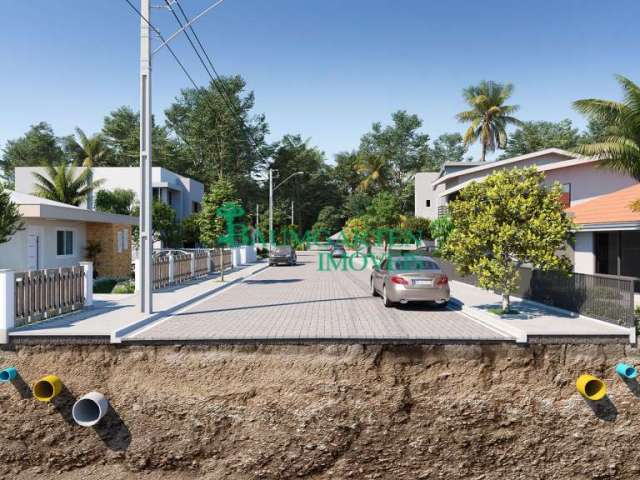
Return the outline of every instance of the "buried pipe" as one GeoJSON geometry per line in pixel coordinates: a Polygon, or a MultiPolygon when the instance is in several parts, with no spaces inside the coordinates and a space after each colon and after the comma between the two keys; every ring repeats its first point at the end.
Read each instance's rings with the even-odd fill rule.
{"type": "Polygon", "coordinates": [[[8,383],[14,380],[17,376],[17,372],[16,368],[12,367],[9,367],[2,370],[0,370],[0,383],[8,383]]]}
{"type": "Polygon", "coordinates": [[[638,372],[636,368],[630,365],[623,363],[618,363],[615,369],[619,376],[626,380],[630,380],[634,379],[638,376],[638,372]]]}
{"type": "Polygon", "coordinates": [[[90,427],[96,425],[107,413],[109,406],[108,401],[103,394],[94,391],[88,393],[75,402],[72,409],[72,417],[77,424],[84,427],[90,427]]]}
{"type": "Polygon", "coordinates": [[[36,382],[33,386],[33,394],[36,399],[43,402],[49,402],[62,391],[62,383],[59,377],[55,375],[47,375],[36,382]]]}
{"type": "Polygon", "coordinates": [[[603,399],[607,394],[606,384],[602,380],[592,375],[584,374],[579,376],[576,382],[576,387],[580,394],[581,394],[586,398],[593,401],[597,401],[603,399]]]}

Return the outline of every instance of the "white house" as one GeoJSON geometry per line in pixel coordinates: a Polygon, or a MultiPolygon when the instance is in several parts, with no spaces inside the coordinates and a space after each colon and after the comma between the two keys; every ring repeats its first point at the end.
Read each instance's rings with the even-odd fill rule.
{"type": "Polygon", "coordinates": [[[564,192],[563,199],[578,228],[574,256],[574,271],[581,273],[599,273],[640,277],[640,215],[631,211],[628,205],[635,196],[640,199],[640,188],[637,180],[625,174],[601,167],[599,158],[585,157],[559,149],[551,148],[529,154],[493,162],[446,162],[439,172],[424,172],[416,174],[415,195],[415,215],[433,219],[446,212],[448,202],[455,199],[461,189],[472,181],[481,181],[496,170],[508,168],[534,166],[545,174],[546,184],[561,183],[564,192]]]}
{"type": "MultiPolygon", "coordinates": [[[[203,184],[190,178],[182,176],[162,167],[152,167],[152,184],[154,197],[173,207],[176,212],[176,217],[178,221],[200,210],[204,192],[203,184]]],[[[140,169],[136,167],[96,167],[92,169],[94,180],[105,180],[99,190],[130,189],[137,193],[140,189],[140,169]]],[[[30,194],[35,193],[36,179],[32,173],[36,172],[46,176],[46,169],[42,167],[16,167],[15,172],[15,191],[30,194]]],[[[77,167],[78,173],[82,171],[82,167],[77,167]]]]}
{"type": "Polygon", "coordinates": [[[17,205],[24,224],[24,230],[19,231],[7,242],[0,245],[0,268],[22,271],[74,266],[86,259],[85,248],[89,241],[99,242],[102,248],[95,267],[101,276],[125,277],[129,275],[131,263],[131,227],[139,222],[137,217],[98,212],[17,192],[10,192],[11,201],[17,205]]]}

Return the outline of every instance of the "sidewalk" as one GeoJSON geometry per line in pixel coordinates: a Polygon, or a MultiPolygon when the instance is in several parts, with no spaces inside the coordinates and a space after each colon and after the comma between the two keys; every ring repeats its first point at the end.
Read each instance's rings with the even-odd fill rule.
{"type": "Polygon", "coordinates": [[[519,314],[500,317],[488,311],[488,308],[501,307],[501,296],[494,293],[459,281],[451,281],[452,303],[457,304],[461,307],[463,312],[489,327],[514,337],[517,343],[556,343],[560,339],[573,339],[596,340],[600,342],[610,339],[614,341],[627,336],[630,343],[635,344],[635,329],[623,327],[572,312],[512,296],[512,306],[519,314]]]}
{"type": "Polygon", "coordinates": [[[240,281],[267,267],[269,263],[263,261],[256,263],[225,271],[225,281],[221,283],[218,274],[155,292],[153,296],[154,313],[150,315],[140,313],[138,306],[138,294],[117,295],[113,294],[95,294],[93,305],[78,312],[56,317],[50,320],[20,327],[9,332],[9,336],[14,339],[29,337],[83,337],[81,338],[94,337],[96,341],[110,341],[118,344],[123,335],[159,319],[240,281]]]}

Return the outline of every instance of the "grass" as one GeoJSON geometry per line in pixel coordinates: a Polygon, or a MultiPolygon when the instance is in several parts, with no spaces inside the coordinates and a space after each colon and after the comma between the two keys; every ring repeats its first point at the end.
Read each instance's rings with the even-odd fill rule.
{"type": "Polygon", "coordinates": [[[494,307],[486,309],[489,311],[489,312],[499,316],[506,315],[518,314],[519,312],[520,311],[514,309],[504,310],[500,307],[494,307]]]}

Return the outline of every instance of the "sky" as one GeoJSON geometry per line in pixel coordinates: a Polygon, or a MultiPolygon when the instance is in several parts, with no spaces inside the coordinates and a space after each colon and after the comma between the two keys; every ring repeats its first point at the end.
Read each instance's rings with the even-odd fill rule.
{"type": "MultiPolygon", "coordinates": [[[[422,118],[424,131],[434,138],[445,132],[463,132],[465,127],[457,122],[454,114],[465,109],[461,95],[462,89],[483,79],[514,83],[513,103],[520,105],[519,119],[557,121],[569,117],[579,128],[585,125],[584,119],[570,108],[573,100],[592,97],[619,99],[621,94],[613,74],[622,74],[640,83],[640,36],[637,32],[640,4],[637,0],[604,1],[600,0],[487,0],[483,2],[458,0],[226,0],[194,26],[220,74],[241,74],[256,97],[255,113],[265,113],[273,142],[286,133],[299,134],[324,151],[330,161],[337,152],[358,148],[360,138],[376,120],[388,124],[391,113],[401,108],[422,118]]],[[[77,125],[89,133],[98,131],[106,114],[122,105],[138,106],[139,18],[123,0],[0,0],[0,145],[23,134],[32,123],[48,121],[58,136],[70,134],[77,125]]],[[[153,110],[158,119],[188,81],[165,49],[153,57],[153,110]]],[[[197,82],[204,84],[209,79],[183,36],[174,42],[176,52],[197,82]]],[[[153,8],[152,21],[166,37],[177,28],[170,11],[153,8]]],[[[180,0],[188,15],[193,16],[214,2],[210,0],[180,0]]]]}

